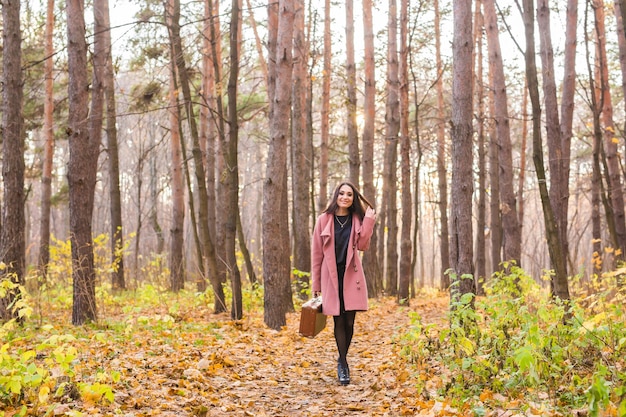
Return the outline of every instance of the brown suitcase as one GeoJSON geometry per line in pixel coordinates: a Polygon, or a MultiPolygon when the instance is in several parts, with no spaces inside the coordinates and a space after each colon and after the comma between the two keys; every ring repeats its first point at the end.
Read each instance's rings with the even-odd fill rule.
{"type": "Polygon", "coordinates": [[[300,320],[299,333],[303,336],[311,338],[315,337],[318,334],[326,327],[326,316],[322,312],[322,301],[321,297],[317,297],[305,302],[302,306],[300,320]]]}

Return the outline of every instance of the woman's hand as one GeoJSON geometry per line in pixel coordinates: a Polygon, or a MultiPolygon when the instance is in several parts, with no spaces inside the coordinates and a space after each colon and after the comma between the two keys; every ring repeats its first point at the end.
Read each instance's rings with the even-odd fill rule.
{"type": "Polygon", "coordinates": [[[317,297],[321,296],[321,292],[317,291],[313,292],[313,298],[317,298],[317,297]]]}
{"type": "Polygon", "coordinates": [[[376,212],[373,208],[369,207],[366,209],[365,216],[373,219],[376,220],[376,212]]]}

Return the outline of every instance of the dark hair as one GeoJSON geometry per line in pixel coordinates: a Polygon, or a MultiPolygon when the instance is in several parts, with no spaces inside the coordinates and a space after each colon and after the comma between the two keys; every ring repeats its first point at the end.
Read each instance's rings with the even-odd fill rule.
{"type": "Polygon", "coordinates": [[[355,185],[348,181],[344,181],[339,184],[335,189],[332,198],[327,207],[323,212],[326,213],[334,214],[338,208],[337,200],[339,195],[340,190],[342,186],[347,185],[352,188],[353,194],[353,202],[349,209],[350,213],[357,213],[359,217],[362,221],[365,215],[365,211],[367,206],[371,207],[374,208],[372,204],[359,192],[355,185]],[[368,205],[364,207],[364,203],[368,205]]]}

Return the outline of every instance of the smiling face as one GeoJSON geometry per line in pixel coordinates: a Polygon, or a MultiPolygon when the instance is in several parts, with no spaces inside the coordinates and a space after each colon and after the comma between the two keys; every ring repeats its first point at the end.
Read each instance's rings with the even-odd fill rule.
{"type": "Polygon", "coordinates": [[[348,185],[344,183],[339,190],[337,198],[337,202],[338,208],[336,214],[339,215],[345,215],[349,214],[349,208],[352,206],[354,198],[354,192],[352,188],[348,185]]]}

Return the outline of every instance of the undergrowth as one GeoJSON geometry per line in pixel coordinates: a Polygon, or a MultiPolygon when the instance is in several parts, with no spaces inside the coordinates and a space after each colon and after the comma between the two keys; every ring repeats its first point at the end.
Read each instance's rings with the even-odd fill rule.
{"type": "Polygon", "coordinates": [[[436,396],[455,399],[455,405],[467,411],[468,415],[483,416],[490,410],[509,410],[515,412],[531,412],[535,415],[574,415],[573,410],[583,411],[585,415],[626,416],[626,326],[623,289],[619,292],[610,275],[597,279],[592,287],[568,303],[553,299],[519,267],[509,265],[509,274],[497,274],[485,284],[486,296],[476,298],[469,294],[453,303],[449,317],[449,327],[443,328],[423,324],[417,313],[412,316],[412,325],[402,338],[402,352],[418,373],[438,376],[436,396]]]}

